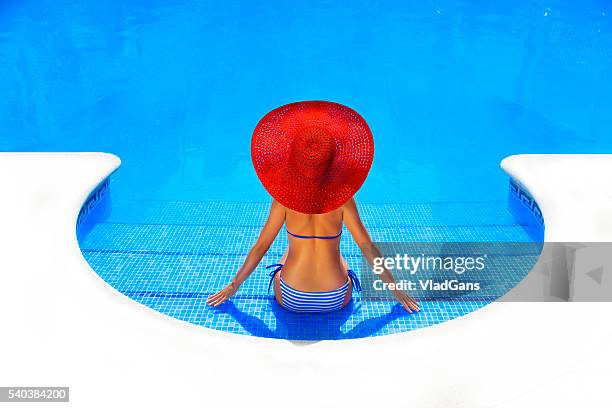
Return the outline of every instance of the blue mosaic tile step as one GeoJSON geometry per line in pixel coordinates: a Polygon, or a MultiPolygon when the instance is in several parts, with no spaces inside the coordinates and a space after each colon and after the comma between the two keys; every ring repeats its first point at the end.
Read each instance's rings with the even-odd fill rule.
{"type": "MultiPolygon", "coordinates": [[[[209,295],[222,288],[231,279],[244,258],[230,254],[226,255],[199,255],[90,251],[85,251],[84,255],[91,264],[98,267],[97,271],[104,280],[122,293],[140,294],[159,297],[196,297],[209,295]]],[[[489,257],[487,275],[478,280],[484,283],[486,281],[504,288],[502,294],[508,290],[507,283],[521,280],[537,259],[537,255],[498,255],[489,257]]],[[[266,255],[261,264],[240,288],[237,297],[266,298],[269,278],[265,265],[277,263],[278,257],[266,255]]],[[[364,273],[370,273],[363,270],[360,256],[349,256],[345,258],[365,284],[364,273]]]]}
{"type": "MultiPolygon", "coordinates": [[[[265,221],[269,208],[269,203],[241,203],[178,201],[150,201],[114,200],[109,222],[114,223],[143,224],[203,225],[242,226],[261,226],[265,221]]],[[[427,203],[380,204],[359,203],[360,214],[365,224],[369,227],[420,226],[502,225],[517,225],[516,221],[507,209],[507,202],[495,201],[493,202],[427,203]]]]}
{"type": "MultiPolygon", "coordinates": [[[[237,270],[254,240],[268,210],[268,204],[169,202],[151,202],[150,210],[138,213],[134,209],[142,206],[126,201],[113,202],[112,213],[106,222],[95,225],[90,233],[81,240],[81,247],[85,257],[95,271],[113,287],[135,300],[163,313],[202,326],[241,334],[300,340],[343,339],[390,334],[421,328],[446,321],[471,312],[489,303],[483,300],[423,301],[421,313],[408,314],[394,302],[382,300],[364,300],[357,295],[350,307],[334,313],[301,315],[288,312],[278,306],[267,292],[268,277],[263,265],[276,263],[288,243],[285,234],[281,234],[258,268],[231,301],[216,310],[205,305],[206,296],[223,286],[237,270]]],[[[362,205],[364,221],[375,240],[396,241],[504,241],[529,242],[523,226],[515,224],[502,203],[447,203],[443,204],[362,205]],[[436,218],[429,225],[430,217],[436,218]]],[[[360,254],[348,233],[342,238],[342,252],[349,263],[360,273],[360,254]]],[[[503,273],[520,273],[520,268],[506,268],[503,273]]]]}
{"type": "MultiPolygon", "coordinates": [[[[200,255],[133,253],[94,251],[86,251],[84,254],[89,263],[98,267],[97,271],[101,277],[119,291],[161,292],[170,294],[183,293],[192,293],[210,294],[221,288],[229,282],[241,264],[244,256],[240,257],[233,255],[200,255]]],[[[237,295],[256,295],[262,297],[266,297],[269,278],[265,265],[273,264],[278,262],[278,257],[266,255],[257,269],[245,283],[241,286],[237,295]]],[[[361,260],[357,257],[347,257],[347,262],[358,267],[361,260]]]]}
{"type": "MultiPolygon", "coordinates": [[[[237,256],[245,255],[254,243],[261,227],[200,226],[172,225],[150,225],[101,223],[95,225],[81,245],[82,250],[94,249],[99,250],[150,251],[162,253],[209,254],[233,254],[237,256]]],[[[393,227],[368,229],[374,241],[403,242],[401,241],[434,242],[466,241],[473,242],[506,240],[516,242],[530,241],[523,226],[507,226],[393,227]]],[[[287,245],[287,233],[281,233],[269,251],[282,256],[287,245]]],[[[342,254],[352,254],[359,250],[346,231],[341,242],[342,254]]]]}
{"type": "Polygon", "coordinates": [[[346,339],[391,334],[425,327],[440,323],[474,311],[486,305],[489,301],[430,301],[420,302],[421,312],[410,315],[394,302],[384,301],[362,301],[358,295],[350,306],[337,312],[324,314],[294,314],[283,309],[267,294],[268,276],[261,268],[253,274],[232,300],[215,309],[206,306],[205,301],[211,290],[222,287],[239,263],[236,259],[221,261],[215,256],[177,256],[137,255],[117,253],[91,252],[84,254],[87,260],[105,281],[127,296],[151,308],[179,319],[206,327],[240,334],[297,340],[346,339]]]}

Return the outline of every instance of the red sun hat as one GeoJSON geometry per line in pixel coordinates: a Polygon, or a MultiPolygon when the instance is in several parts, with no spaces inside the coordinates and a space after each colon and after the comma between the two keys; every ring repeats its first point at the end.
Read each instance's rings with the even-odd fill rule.
{"type": "Polygon", "coordinates": [[[326,213],[340,207],[353,197],[365,180],[372,163],[374,150],[372,133],[364,119],[355,111],[341,104],[323,101],[305,101],[285,105],[275,109],[264,116],[257,125],[252,136],[251,155],[255,170],[264,187],[274,199],[286,207],[301,213],[312,214],[326,213]]]}

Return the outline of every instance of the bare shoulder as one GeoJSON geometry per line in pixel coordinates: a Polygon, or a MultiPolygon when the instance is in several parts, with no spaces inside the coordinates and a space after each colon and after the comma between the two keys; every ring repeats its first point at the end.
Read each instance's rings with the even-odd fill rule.
{"type": "Polygon", "coordinates": [[[273,200],[271,205],[270,212],[270,216],[273,217],[280,217],[284,218],[286,214],[287,209],[281,204],[277,201],[273,200]]]}
{"type": "Polygon", "coordinates": [[[272,208],[277,209],[282,209],[284,212],[286,208],[280,203],[277,200],[273,199],[271,204],[272,208]]]}
{"type": "Polygon", "coordinates": [[[357,211],[357,206],[356,202],[354,198],[351,198],[341,207],[344,213],[353,213],[357,211]]]}

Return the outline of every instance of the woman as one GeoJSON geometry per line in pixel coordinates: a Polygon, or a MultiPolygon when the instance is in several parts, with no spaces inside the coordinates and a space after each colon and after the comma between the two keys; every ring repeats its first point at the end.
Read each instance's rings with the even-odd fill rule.
{"type": "MultiPolygon", "coordinates": [[[[308,101],[286,105],[269,112],[258,124],[252,137],[251,154],[256,172],[266,189],[274,197],[268,218],[256,242],[232,281],[224,289],[208,297],[207,304],[217,307],[232,296],[255,269],[285,224],[289,242],[288,249],[271,275],[271,282],[277,302],[286,309],[296,312],[325,312],[338,310],[350,302],[353,289],[360,290],[359,280],[340,255],[340,242],[343,223],[370,264],[381,255],[361,221],[353,196],[364,182],[373,160],[373,142],[370,130],[363,118],[350,108],[336,103],[317,101],[308,101]]],[[[419,311],[417,303],[404,292],[399,290],[392,293],[408,312],[419,311]]],[[[394,278],[386,269],[380,276],[384,282],[394,282],[394,278]]]]}

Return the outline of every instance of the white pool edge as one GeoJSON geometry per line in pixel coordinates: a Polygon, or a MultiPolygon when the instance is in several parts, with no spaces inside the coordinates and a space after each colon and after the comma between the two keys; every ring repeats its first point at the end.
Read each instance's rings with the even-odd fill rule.
{"type": "Polygon", "coordinates": [[[158,313],[125,297],[106,284],[83,259],[76,240],[75,224],[78,211],[90,192],[120,164],[113,155],[91,153],[0,153],[0,186],[7,197],[0,204],[3,229],[0,244],[6,253],[0,260],[0,308],[6,329],[0,339],[2,350],[10,350],[0,371],[0,385],[70,385],[72,406],[115,406],[209,406],[215,403],[231,401],[231,405],[284,406],[290,398],[297,406],[356,405],[389,405],[432,407],[465,406],[525,406],[545,400],[555,406],[569,406],[575,402],[604,404],[612,402],[606,391],[612,354],[605,345],[612,337],[610,326],[600,324],[612,310],[609,304],[575,303],[497,303],[458,319],[425,329],[389,336],[343,341],[326,341],[299,345],[286,341],[228,334],[191,325],[158,313]]]}

